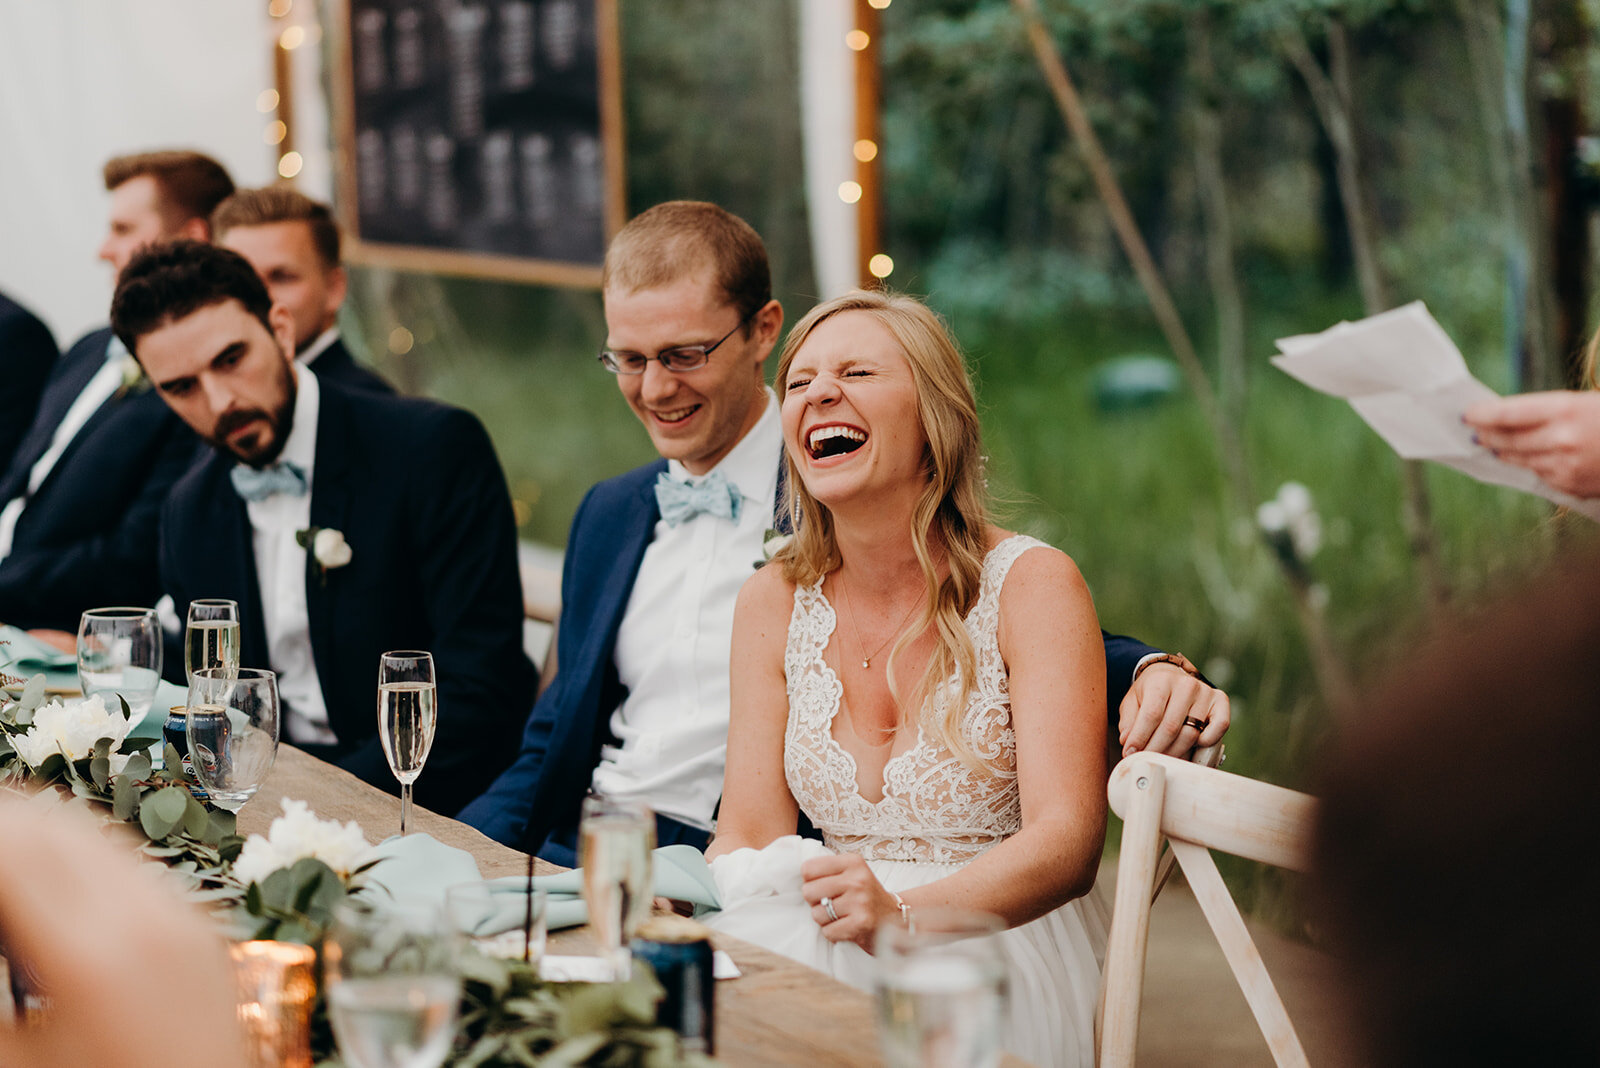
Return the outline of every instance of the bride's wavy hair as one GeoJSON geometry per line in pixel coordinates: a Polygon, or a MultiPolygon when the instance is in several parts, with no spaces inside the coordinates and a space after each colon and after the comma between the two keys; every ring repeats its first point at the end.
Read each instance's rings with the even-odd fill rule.
{"type": "MultiPolygon", "coordinates": [[[[989,520],[977,406],[964,358],[941,318],[915,297],[858,290],[816,306],[792,327],[777,366],[776,389],[781,404],[786,394],[789,367],[815,328],[842,312],[864,311],[890,332],[908,360],[917,397],[918,415],[926,444],[923,461],[925,486],[912,514],[910,535],[925,583],[925,595],[918,625],[907,630],[893,646],[886,667],[891,692],[902,707],[922,709],[953,675],[956,691],[943,693],[938,721],[930,725],[947,748],[968,765],[979,759],[961,732],[961,721],[976,672],[975,651],[963,620],[978,598],[989,520]],[[936,630],[936,647],[908,707],[895,680],[894,665],[903,648],[930,626],[936,630]],[[949,573],[940,578],[941,553],[949,573]]],[[[798,520],[792,541],[776,557],[787,581],[809,586],[841,564],[831,512],[806,490],[793,458],[786,452],[785,508],[798,520]]]]}

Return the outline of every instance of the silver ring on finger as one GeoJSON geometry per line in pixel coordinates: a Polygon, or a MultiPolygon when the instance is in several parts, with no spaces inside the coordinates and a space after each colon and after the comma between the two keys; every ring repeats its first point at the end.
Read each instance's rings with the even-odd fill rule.
{"type": "Polygon", "coordinates": [[[829,917],[830,921],[836,922],[841,918],[836,910],[831,897],[827,896],[822,896],[821,903],[829,917]]]}

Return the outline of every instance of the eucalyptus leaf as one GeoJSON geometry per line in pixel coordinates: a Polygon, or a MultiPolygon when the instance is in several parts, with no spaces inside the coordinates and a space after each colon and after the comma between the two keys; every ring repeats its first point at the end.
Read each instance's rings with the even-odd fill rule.
{"type": "Polygon", "coordinates": [[[259,883],[252,882],[246,890],[245,897],[245,908],[253,915],[260,915],[263,907],[262,894],[259,883]]]}
{"type": "Polygon", "coordinates": [[[182,778],[182,756],[174,745],[167,743],[163,749],[163,768],[175,777],[182,778]]]}
{"type": "Polygon", "coordinates": [[[110,773],[110,762],[107,756],[97,755],[91,760],[89,765],[90,775],[95,787],[99,790],[104,791],[108,784],[110,773]]]}
{"type": "Polygon", "coordinates": [[[236,835],[224,836],[218,847],[219,856],[221,860],[230,864],[237,860],[244,847],[245,839],[236,835]]]}
{"type": "Polygon", "coordinates": [[[112,782],[113,814],[119,820],[130,820],[136,811],[140,789],[135,783],[134,778],[125,771],[123,774],[116,776],[112,782]]]}
{"type": "Polygon", "coordinates": [[[30,677],[23,687],[16,706],[16,722],[23,725],[31,725],[33,712],[44,703],[46,695],[46,678],[41,672],[30,677]]]}
{"type": "Polygon", "coordinates": [[[133,780],[143,780],[149,777],[151,769],[151,761],[147,752],[140,751],[132,755],[124,767],[122,775],[133,780]]]}
{"type": "Polygon", "coordinates": [[[51,780],[62,774],[63,769],[67,764],[65,759],[60,753],[49,755],[35,770],[35,777],[40,780],[47,781],[51,780]]]}
{"type": "Polygon", "coordinates": [[[111,750],[113,739],[109,737],[104,737],[97,740],[92,747],[90,755],[93,758],[103,758],[108,756],[111,750]]]}
{"type": "Polygon", "coordinates": [[[210,822],[208,813],[204,806],[190,794],[188,790],[180,787],[174,789],[183,789],[186,802],[182,823],[185,834],[196,839],[202,839],[208,828],[210,822]]]}
{"type": "Polygon", "coordinates": [[[260,889],[260,901],[262,910],[289,911],[296,887],[295,883],[289,869],[280,868],[270,873],[256,884],[260,889]]]}

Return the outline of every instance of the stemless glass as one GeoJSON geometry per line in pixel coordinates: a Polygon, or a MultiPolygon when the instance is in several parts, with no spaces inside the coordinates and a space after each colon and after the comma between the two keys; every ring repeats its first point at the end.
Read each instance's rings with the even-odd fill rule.
{"type": "Polygon", "coordinates": [[[378,696],[378,726],[381,743],[390,767],[401,786],[400,835],[405,835],[411,807],[413,784],[420,774],[431,749],[436,727],[436,688],[433,658],[429,652],[403,650],[384,653],[380,658],[378,696]]]}
{"type": "Polygon", "coordinates": [[[880,1034],[887,1068],[993,1068],[1001,1062],[1006,1004],[1006,972],[997,937],[1004,927],[998,916],[954,908],[929,908],[914,912],[914,929],[902,926],[896,917],[879,925],[875,941],[876,987],[880,1034]]]}
{"type": "Polygon", "coordinates": [[[85,697],[104,693],[111,708],[119,707],[114,699],[119,696],[127,702],[131,722],[138,723],[146,717],[153,704],[163,665],[163,650],[160,626],[154,609],[135,607],[109,607],[88,610],[81,616],[77,637],[77,653],[80,684],[85,697]]]}
{"type": "Polygon", "coordinates": [[[652,897],[652,857],[655,841],[655,821],[653,811],[645,804],[592,795],[584,800],[580,822],[579,863],[582,870],[582,886],[591,928],[605,958],[611,960],[615,980],[624,980],[631,974],[631,953],[627,944],[639,924],[649,915],[652,897]]]}
{"type": "Polygon", "coordinates": [[[240,665],[240,622],[237,602],[227,599],[195,599],[189,604],[185,641],[185,668],[187,679],[191,684],[197,669],[220,668],[237,675],[240,665]]]}
{"type": "Polygon", "coordinates": [[[337,906],[323,945],[324,975],[330,1020],[341,1056],[351,1068],[438,1068],[450,1051],[461,993],[458,966],[459,937],[440,909],[377,904],[353,898],[337,906]]]}
{"type": "Polygon", "coordinates": [[[254,795],[274,763],[280,736],[280,713],[276,674],[268,669],[239,668],[235,677],[222,668],[197,669],[189,688],[186,737],[195,777],[216,806],[235,812],[254,795]]]}

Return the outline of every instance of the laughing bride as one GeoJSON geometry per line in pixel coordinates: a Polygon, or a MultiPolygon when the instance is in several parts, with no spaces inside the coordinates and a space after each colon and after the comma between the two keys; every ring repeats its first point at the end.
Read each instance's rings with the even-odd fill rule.
{"type": "Polygon", "coordinates": [[[992,526],[987,515],[976,404],[962,357],[937,316],[912,298],[857,292],[815,307],[790,333],[777,374],[796,537],[740,592],[732,648],[732,709],[724,800],[709,854],[725,904],[712,926],[802,960],[857,985],[870,986],[872,937],[880,924],[913,921],[919,908],[957,906],[999,915],[1011,994],[1007,1048],[1039,1065],[1093,1064],[1093,1012],[1105,933],[1103,915],[1082,900],[1093,884],[1105,830],[1106,734],[1103,645],[1089,592],[1073,561],[1052,547],[992,526]],[[792,837],[800,811],[822,832],[825,846],[792,837]]]}

